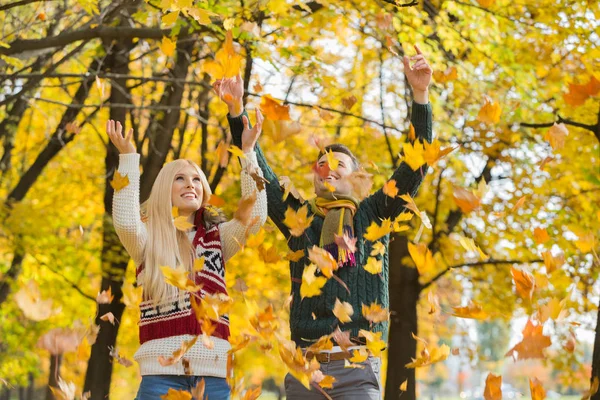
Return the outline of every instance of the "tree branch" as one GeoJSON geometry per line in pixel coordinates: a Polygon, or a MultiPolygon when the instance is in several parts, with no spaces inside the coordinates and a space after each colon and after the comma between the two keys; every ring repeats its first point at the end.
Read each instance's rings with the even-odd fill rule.
{"type": "Polygon", "coordinates": [[[10,2],[10,0],[8,4],[0,5],[0,11],[4,11],[13,8],[33,3],[38,2],[46,2],[51,0],[20,0],[22,1],[10,2]]]}
{"type": "Polygon", "coordinates": [[[419,5],[419,4],[418,0],[413,0],[409,3],[399,3],[398,1],[392,0],[381,0],[384,1],[386,3],[391,4],[397,7],[401,8],[406,7],[410,7],[419,5]]]}
{"type": "Polygon", "coordinates": [[[557,122],[539,123],[527,123],[523,122],[518,124],[521,126],[531,128],[545,128],[552,127],[556,123],[563,123],[567,125],[573,126],[585,129],[595,133],[598,128],[599,124],[594,125],[590,125],[578,122],[563,118],[559,115],[557,115],[557,122]]]}

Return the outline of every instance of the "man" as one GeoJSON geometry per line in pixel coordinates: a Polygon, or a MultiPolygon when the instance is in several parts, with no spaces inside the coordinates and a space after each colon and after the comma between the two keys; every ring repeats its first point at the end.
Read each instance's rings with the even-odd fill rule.
{"type": "MultiPolygon", "coordinates": [[[[367,228],[373,223],[381,224],[382,219],[394,219],[405,210],[405,201],[397,197],[389,197],[380,190],[360,201],[353,196],[351,177],[359,167],[358,160],[348,148],[336,143],[326,147],[317,160],[314,182],[316,199],[304,203],[290,195],[285,199],[277,177],[271,169],[260,147],[256,148],[259,165],[267,182],[268,215],[285,236],[292,251],[304,251],[304,257],[290,264],[292,302],[290,308],[290,326],[292,339],[299,346],[305,349],[322,337],[331,334],[338,327],[344,332],[348,332],[357,349],[364,348],[364,338],[359,336],[359,330],[382,332],[383,339],[387,341],[388,327],[387,321],[372,324],[361,314],[362,305],[376,304],[389,308],[388,269],[389,260],[387,252],[389,234],[378,240],[385,248],[385,254],[377,256],[382,262],[382,273],[374,274],[364,269],[375,243],[364,238],[367,228]],[[300,290],[305,267],[311,263],[308,252],[316,245],[326,250],[338,261],[339,268],[323,287],[319,296],[301,298],[300,290]],[[302,235],[295,236],[284,222],[287,209],[297,210],[304,206],[309,206],[309,215],[314,218],[302,235]],[[341,323],[333,312],[336,299],[350,303],[354,312],[350,322],[341,323]],[[350,243],[356,238],[356,250],[352,252],[337,239],[344,236],[350,243]],[[326,160],[332,156],[339,161],[337,168],[330,168],[326,160]]],[[[332,388],[326,393],[334,399],[380,399],[383,389],[380,383],[380,358],[369,356],[362,364],[362,368],[344,368],[345,361],[352,356],[338,345],[325,352],[307,352],[307,359],[315,357],[321,364],[321,371],[336,378],[332,388]]],[[[417,56],[403,58],[405,75],[413,91],[412,121],[417,140],[432,141],[432,118],[428,95],[428,89],[433,71],[416,45],[417,56]]],[[[240,146],[242,129],[250,124],[242,103],[243,85],[241,77],[216,82],[215,88],[220,97],[227,103],[230,113],[229,118],[234,144],[240,146]]],[[[403,161],[393,174],[399,194],[415,195],[426,171],[426,164],[415,172],[403,161]]],[[[323,395],[316,389],[308,390],[294,377],[288,374],[285,380],[287,399],[322,399],[323,395]]]]}

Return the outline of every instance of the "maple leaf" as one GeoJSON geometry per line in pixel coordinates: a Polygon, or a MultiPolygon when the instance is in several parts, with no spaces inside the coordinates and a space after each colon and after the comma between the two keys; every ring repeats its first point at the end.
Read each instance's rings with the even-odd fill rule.
{"type": "Polygon", "coordinates": [[[464,213],[469,213],[474,210],[480,207],[481,203],[481,199],[477,195],[472,192],[462,188],[458,187],[454,187],[454,191],[453,196],[455,202],[460,209],[464,213]]]}
{"type": "Polygon", "coordinates": [[[350,337],[350,331],[348,331],[342,332],[338,325],[335,330],[331,335],[331,337],[335,342],[343,351],[348,352],[349,352],[348,348],[355,345],[351,342],[350,337]]]}
{"type": "Polygon", "coordinates": [[[37,346],[48,351],[53,355],[57,355],[66,353],[76,351],[81,341],[80,334],[75,330],[67,328],[54,328],[43,335],[38,339],[37,346]]]}
{"type": "Polygon", "coordinates": [[[133,365],[132,361],[124,357],[119,353],[117,349],[112,347],[113,346],[109,346],[109,355],[114,358],[117,362],[118,363],[126,367],[127,368],[133,365]]]}
{"type": "Polygon", "coordinates": [[[108,290],[105,290],[97,294],[96,301],[99,304],[110,304],[114,298],[114,294],[113,296],[111,290],[113,289],[109,286],[108,290]]]}
{"type": "Polygon", "coordinates": [[[382,221],[381,225],[378,225],[374,220],[367,229],[365,235],[364,233],[364,238],[370,241],[375,242],[392,232],[392,223],[390,219],[387,218],[382,221]]]}
{"type": "Polygon", "coordinates": [[[534,229],[534,233],[533,233],[536,244],[541,244],[545,243],[550,240],[550,238],[545,228],[539,228],[539,227],[534,229]]]}
{"type": "Polygon", "coordinates": [[[395,198],[398,194],[399,191],[396,185],[396,180],[392,179],[388,181],[384,185],[382,189],[383,193],[392,198],[395,198]]]}
{"type": "Polygon", "coordinates": [[[472,300],[470,300],[468,305],[464,307],[452,307],[454,312],[451,314],[460,318],[467,318],[471,319],[484,320],[488,318],[488,314],[483,310],[481,305],[477,303],[472,300]]]}
{"type": "Polygon", "coordinates": [[[260,107],[261,111],[266,118],[273,121],[286,121],[291,119],[289,113],[289,106],[281,105],[279,101],[269,95],[265,95],[261,97],[261,102],[260,107]]]}
{"type": "Polygon", "coordinates": [[[244,225],[249,225],[250,220],[254,205],[256,201],[257,197],[257,191],[255,190],[248,196],[244,197],[239,200],[238,207],[234,214],[234,218],[241,222],[244,225]]]}
{"type": "Polygon", "coordinates": [[[190,8],[186,10],[187,14],[189,15],[201,25],[207,25],[211,24],[210,16],[212,15],[216,15],[204,9],[199,8],[197,7],[193,7],[195,8],[190,8]]]}
{"type": "Polygon", "coordinates": [[[435,262],[432,254],[430,250],[428,249],[426,244],[421,244],[415,245],[409,242],[408,247],[409,252],[416,266],[420,276],[425,276],[432,272],[435,268],[435,262]]]}
{"type": "Polygon", "coordinates": [[[431,144],[427,142],[424,143],[424,154],[423,156],[425,161],[428,165],[433,167],[439,160],[445,156],[458,148],[459,147],[449,147],[442,149],[440,143],[436,138],[431,144]]]}
{"type": "Polygon", "coordinates": [[[283,200],[285,201],[287,198],[290,193],[294,198],[295,198],[303,202],[303,200],[299,193],[291,181],[289,177],[285,176],[281,176],[279,180],[280,188],[281,186],[284,190],[283,200]]]}
{"type": "Polygon", "coordinates": [[[458,79],[458,72],[456,68],[454,67],[448,67],[450,68],[446,68],[443,72],[442,70],[437,70],[433,72],[433,77],[435,81],[441,84],[444,84],[450,81],[458,79]]]}
{"type": "Polygon", "coordinates": [[[331,150],[327,152],[326,153],[327,164],[328,164],[330,169],[335,171],[338,168],[339,164],[339,160],[331,150]]]}
{"type": "Polygon", "coordinates": [[[186,391],[187,390],[178,390],[171,388],[169,388],[167,393],[165,395],[161,395],[160,398],[163,400],[192,400],[192,395],[191,393],[186,391]]]}
{"type": "Polygon", "coordinates": [[[203,70],[209,74],[213,79],[230,78],[235,77],[239,73],[243,57],[236,53],[233,43],[232,31],[228,29],[224,44],[215,55],[215,61],[207,61],[204,63],[203,70]]]}
{"type": "Polygon", "coordinates": [[[290,234],[296,237],[301,236],[304,232],[311,224],[313,220],[314,216],[308,217],[308,206],[304,205],[297,210],[299,211],[295,211],[290,207],[286,210],[283,223],[290,229],[290,234]]]}
{"type": "Polygon", "coordinates": [[[189,278],[189,272],[182,266],[174,269],[168,266],[159,267],[163,274],[165,278],[165,282],[182,290],[186,290],[191,292],[195,292],[201,289],[201,285],[195,285],[189,278]]]}
{"type": "Polygon", "coordinates": [[[565,259],[564,253],[560,253],[558,256],[553,256],[551,251],[549,250],[542,253],[542,257],[545,265],[547,274],[550,274],[564,265],[565,259]]]}
{"type": "Polygon", "coordinates": [[[404,160],[411,168],[414,171],[418,170],[422,165],[426,163],[424,156],[424,147],[422,143],[418,141],[411,143],[404,143],[403,147],[404,155],[404,160]]]}
{"type": "Polygon", "coordinates": [[[368,357],[369,356],[369,352],[365,349],[360,348],[362,349],[356,349],[352,351],[352,357],[348,359],[350,362],[355,363],[361,363],[365,361],[368,357]]]}
{"type": "Polygon", "coordinates": [[[365,263],[364,269],[368,272],[374,275],[378,274],[382,272],[382,260],[378,260],[377,258],[373,257],[368,257],[366,265],[365,263]]]}
{"type": "Polygon", "coordinates": [[[502,392],[501,388],[502,382],[502,377],[489,373],[487,377],[484,392],[484,400],[502,400],[502,392]]]}
{"type": "Polygon", "coordinates": [[[239,158],[244,158],[245,160],[246,156],[245,153],[238,147],[234,145],[230,145],[228,149],[228,153],[229,151],[233,156],[237,156],[239,158]]]}
{"type": "Polygon", "coordinates": [[[258,190],[261,191],[265,190],[265,184],[269,184],[270,182],[260,175],[258,171],[258,167],[256,167],[248,163],[246,168],[248,173],[255,183],[258,190]]]}
{"type": "Polygon", "coordinates": [[[317,341],[306,349],[307,352],[317,353],[322,351],[325,350],[332,350],[333,346],[330,335],[325,335],[321,337],[317,340],[317,341]]]}
{"type": "Polygon", "coordinates": [[[287,254],[284,258],[284,259],[289,261],[296,262],[303,258],[305,253],[304,254],[304,250],[296,250],[298,251],[291,252],[287,254]]]}
{"type": "Polygon", "coordinates": [[[170,57],[174,54],[176,46],[176,42],[173,41],[166,37],[163,37],[162,40],[161,45],[160,43],[159,47],[165,56],[170,57]]]}
{"type": "Polygon", "coordinates": [[[499,122],[502,111],[502,109],[499,103],[486,98],[484,104],[480,110],[477,116],[477,120],[484,123],[489,124],[495,124],[499,122]]]}
{"type": "Polygon", "coordinates": [[[129,179],[127,175],[122,175],[117,171],[115,171],[114,176],[110,183],[111,187],[117,192],[121,190],[129,185],[129,179]]]}
{"type": "Polygon", "coordinates": [[[195,336],[195,337],[188,341],[183,341],[181,345],[178,349],[174,351],[170,357],[166,358],[162,355],[158,357],[159,363],[163,366],[169,366],[174,364],[180,361],[183,356],[197,341],[199,336],[195,336]]]}
{"type": "Polygon", "coordinates": [[[334,234],[334,239],[335,243],[339,246],[339,248],[346,250],[352,253],[355,253],[357,249],[356,250],[356,245],[358,238],[355,237],[351,239],[346,232],[342,235],[344,236],[340,236],[336,234],[334,234]]]}
{"type": "Polygon", "coordinates": [[[589,97],[594,96],[600,91],[600,82],[593,75],[587,84],[582,84],[582,85],[571,83],[569,85],[569,92],[563,95],[564,100],[567,104],[572,106],[577,107],[584,104],[589,97]]]}
{"type": "Polygon", "coordinates": [[[542,385],[542,382],[535,377],[533,379],[529,379],[531,395],[532,400],[544,400],[546,397],[546,393],[542,385]]]}
{"type": "Polygon", "coordinates": [[[511,266],[511,274],[513,278],[515,284],[518,295],[522,298],[531,300],[532,295],[535,288],[535,280],[533,276],[528,272],[519,270],[511,266]]]}
{"type": "Polygon", "coordinates": [[[558,124],[554,123],[554,125],[549,129],[544,137],[550,144],[553,150],[557,151],[563,148],[565,143],[566,136],[568,135],[568,130],[565,124],[563,123],[558,124]]]}
{"type": "Polygon", "coordinates": [[[340,300],[336,298],[335,304],[334,306],[333,313],[340,322],[343,323],[351,322],[352,320],[351,316],[355,313],[350,303],[346,302],[340,302],[340,300]]]}
{"type": "Polygon", "coordinates": [[[575,242],[576,247],[583,253],[587,253],[592,251],[594,249],[595,245],[595,238],[594,234],[590,232],[590,233],[578,235],[579,239],[575,242]]]}
{"type": "Polygon", "coordinates": [[[382,322],[389,320],[390,313],[387,309],[374,302],[367,306],[362,303],[362,315],[369,321],[373,323],[377,323],[382,322]]]}
{"type": "Polygon", "coordinates": [[[217,156],[217,160],[219,160],[219,165],[221,168],[225,168],[227,166],[229,158],[229,151],[228,153],[229,144],[223,140],[222,139],[219,143],[215,152],[217,156]]]}
{"type": "Polygon", "coordinates": [[[377,242],[373,244],[371,254],[370,252],[370,256],[376,256],[381,255],[381,256],[385,254],[386,250],[386,246],[381,242],[377,242]]]}
{"type": "Polygon", "coordinates": [[[475,244],[474,240],[470,238],[466,238],[459,235],[459,242],[463,248],[464,248],[468,251],[470,251],[478,253],[482,260],[488,260],[490,257],[486,254],[475,244]]]}
{"type": "Polygon", "coordinates": [[[192,398],[197,399],[204,399],[205,387],[206,383],[204,378],[203,377],[191,391],[192,398]]]}
{"type": "Polygon", "coordinates": [[[449,356],[450,352],[450,348],[445,344],[440,345],[442,346],[427,348],[421,352],[421,356],[416,359],[413,359],[413,362],[406,364],[406,368],[417,368],[426,366],[445,360],[449,356]]]}
{"type": "Polygon", "coordinates": [[[178,10],[176,11],[165,14],[161,19],[161,22],[166,25],[171,25],[175,23],[179,15],[180,11],[178,10]]]}
{"type": "Polygon", "coordinates": [[[342,99],[342,103],[346,110],[350,110],[356,103],[357,102],[357,98],[353,95],[350,95],[350,96],[343,98],[342,99]]]}
{"type": "Polygon", "coordinates": [[[338,263],[328,251],[318,247],[315,245],[308,250],[309,260],[315,264],[319,268],[320,272],[328,278],[331,278],[333,275],[333,271],[335,271],[339,268],[338,263]]]}
{"type": "Polygon", "coordinates": [[[75,395],[76,387],[74,383],[65,381],[59,375],[58,380],[58,388],[50,386],[50,389],[56,400],[75,400],[75,395]]]}
{"type": "Polygon", "coordinates": [[[359,337],[365,337],[366,341],[366,346],[373,356],[378,357],[381,353],[386,347],[386,343],[382,340],[381,341],[382,332],[376,332],[376,333],[368,331],[361,329],[359,332],[359,337]]]}
{"type": "Polygon", "coordinates": [[[321,294],[321,289],[327,282],[327,278],[321,276],[316,278],[315,274],[317,266],[311,264],[304,269],[302,277],[302,281],[300,289],[300,293],[302,298],[308,297],[312,297],[317,296],[321,294]]]}
{"type": "Polygon", "coordinates": [[[43,321],[61,312],[61,308],[53,308],[53,300],[51,299],[43,300],[37,283],[31,279],[27,284],[18,291],[14,296],[15,301],[25,316],[27,318],[34,321],[43,321]]]}
{"type": "Polygon", "coordinates": [[[351,184],[351,191],[353,196],[357,198],[358,200],[362,200],[367,197],[370,193],[371,189],[373,185],[372,178],[372,174],[367,173],[362,167],[358,170],[353,171],[351,175],[345,179],[351,184]]]}
{"type": "Polygon", "coordinates": [[[557,321],[565,317],[567,313],[567,311],[563,309],[566,303],[566,299],[562,300],[562,301],[554,297],[547,302],[547,303],[540,305],[538,312],[538,318],[539,322],[543,324],[549,319],[554,319],[552,320],[557,321]]]}
{"type": "Polygon", "coordinates": [[[281,260],[280,256],[278,254],[277,250],[274,246],[270,246],[268,249],[263,245],[261,244],[258,248],[259,255],[261,259],[264,263],[275,263],[281,260]]]}
{"type": "Polygon", "coordinates": [[[515,351],[517,354],[516,360],[520,360],[538,358],[545,358],[543,350],[552,344],[550,337],[543,335],[543,324],[534,325],[532,321],[528,320],[523,332],[523,339],[507,352],[505,356],[514,356],[515,351]]]}

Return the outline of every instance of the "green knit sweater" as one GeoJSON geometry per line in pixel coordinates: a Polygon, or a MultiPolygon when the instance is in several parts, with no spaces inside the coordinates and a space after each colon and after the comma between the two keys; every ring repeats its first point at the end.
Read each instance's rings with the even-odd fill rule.
{"type": "MultiPolygon", "coordinates": [[[[301,237],[291,236],[288,228],[283,222],[285,212],[289,206],[296,210],[305,204],[290,195],[284,202],[278,178],[269,166],[260,146],[256,145],[256,150],[259,165],[265,178],[270,183],[266,185],[268,205],[268,215],[288,240],[289,248],[293,251],[304,250],[305,256],[297,262],[290,262],[291,290],[293,297],[290,313],[290,323],[291,337],[298,345],[304,347],[309,345],[322,336],[332,333],[338,325],[342,331],[350,331],[351,338],[357,338],[360,329],[383,332],[383,339],[387,341],[388,331],[388,322],[371,325],[361,314],[362,304],[368,305],[375,302],[389,309],[389,291],[388,287],[389,259],[387,250],[382,259],[382,274],[374,275],[363,269],[372,250],[373,243],[362,237],[372,222],[380,223],[385,218],[393,219],[405,210],[405,202],[399,198],[392,199],[379,190],[362,201],[354,217],[355,234],[358,239],[356,257],[357,266],[340,268],[336,273],[348,286],[350,293],[333,279],[329,279],[319,296],[301,299],[300,292],[303,270],[309,263],[306,250],[318,244],[324,219],[315,215],[311,225],[301,237]],[[334,315],[333,310],[336,298],[351,304],[354,311],[351,322],[341,324],[334,315]]],[[[395,179],[400,194],[408,193],[414,197],[427,170],[426,165],[414,172],[406,163],[402,162],[390,179],[395,179]]],[[[417,137],[432,142],[432,113],[430,104],[424,105],[414,103],[411,120],[417,137]]],[[[234,144],[241,148],[241,134],[243,130],[242,116],[247,115],[246,111],[238,117],[229,119],[234,144]]],[[[379,240],[387,247],[389,242],[389,235],[379,240]]]]}

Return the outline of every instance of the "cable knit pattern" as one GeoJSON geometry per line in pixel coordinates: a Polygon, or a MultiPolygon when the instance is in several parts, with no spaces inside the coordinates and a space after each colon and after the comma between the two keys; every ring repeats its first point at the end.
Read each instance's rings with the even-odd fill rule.
{"type": "MultiPolygon", "coordinates": [[[[296,262],[290,262],[292,303],[290,307],[290,322],[291,338],[300,346],[304,347],[310,345],[317,339],[334,331],[338,325],[344,331],[350,331],[352,337],[357,338],[360,329],[383,332],[383,339],[387,341],[388,329],[388,322],[371,325],[360,312],[355,312],[350,322],[341,324],[333,314],[333,310],[336,299],[350,303],[354,310],[360,310],[363,304],[368,305],[375,302],[389,309],[389,290],[388,286],[389,266],[388,252],[376,258],[382,259],[382,273],[377,275],[369,274],[364,268],[374,243],[364,239],[365,232],[372,222],[380,223],[383,218],[394,218],[405,210],[405,202],[399,198],[391,198],[385,195],[381,189],[362,201],[354,217],[355,234],[358,239],[355,252],[357,267],[341,267],[335,274],[348,285],[350,293],[333,279],[329,279],[319,296],[301,299],[300,292],[303,270],[309,263],[306,250],[319,243],[324,218],[308,212],[315,217],[303,236],[297,237],[291,235],[287,226],[283,223],[285,210],[290,207],[296,210],[305,204],[290,196],[283,200],[283,192],[280,187],[278,178],[269,165],[260,147],[256,146],[258,162],[267,181],[268,215],[285,236],[292,251],[305,250],[305,256],[296,262]]],[[[390,178],[396,181],[400,194],[415,195],[427,171],[426,164],[415,172],[403,161],[390,178]]],[[[432,138],[432,113],[430,104],[424,105],[414,103],[411,118],[417,138],[431,142],[432,138]]],[[[234,144],[240,146],[243,127],[242,116],[247,115],[246,111],[238,117],[229,119],[234,144]]],[[[380,239],[387,249],[389,241],[389,234],[380,239]]]]}
{"type": "MultiPolygon", "coordinates": [[[[178,304],[177,299],[169,299],[161,306],[157,307],[149,302],[144,302],[140,305],[144,324],[153,324],[153,313],[157,314],[156,318],[166,322],[170,321],[188,333],[144,341],[134,356],[140,367],[141,375],[184,375],[185,371],[181,362],[165,367],[158,362],[158,356],[169,357],[186,340],[191,340],[200,328],[195,318],[190,318],[189,293],[187,293],[182,304],[178,304]],[[185,328],[191,321],[197,326],[185,328]]],[[[140,154],[121,154],[118,172],[129,177],[129,185],[114,194],[113,201],[113,222],[119,238],[138,268],[144,261],[144,248],[147,238],[147,230],[140,217],[139,194],[140,179],[139,164],[140,154]]],[[[214,260],[215,266],[225,266],[225,261],[232,257],[239,249],[238,243],[244,243],[247,234],[256,233],[264,223],[267,215],[266,194],[264,190],[257,193],[257,199],[251,212],[251,218],[258,217],[258,222],[249,228],[234,219],[213,227],[207,231],[188,231],[188,238],[194,243],[196,254],[212,254],[224,260],[214,260]],[[202,236],[195,239],[196,235],[209,237],[214,230],[218,238],[217,245],[203,242],[202,236]]],[[[225,339],[214,336],[210,338],[215,346],[209,350],[199,339],[184,357],[189,360],[192,374],[202,376],[226,377],[229,342],[225,339]]],[[[256,152],[246,153],[246,159],[242,159],[242,172],[241,176],[242,196],[249,196],[257,189],[256,184],[246,170],[248,164],[257,167],[256,152]]],[[[209,271],[199,272],[197,279],[212,279],[207,285],[220,292],[225,292],[224,271],[216,271],[217,275],[206,277],[209,271]]],[[[229,322],[227,316],[222,316],[222,325],[225,326],[227,337],[229,322]]],[[[201,296],[206,293],[202,289],[201,296]]],[[[257,173],[262,174],[259,168],[257,173]]]]}

